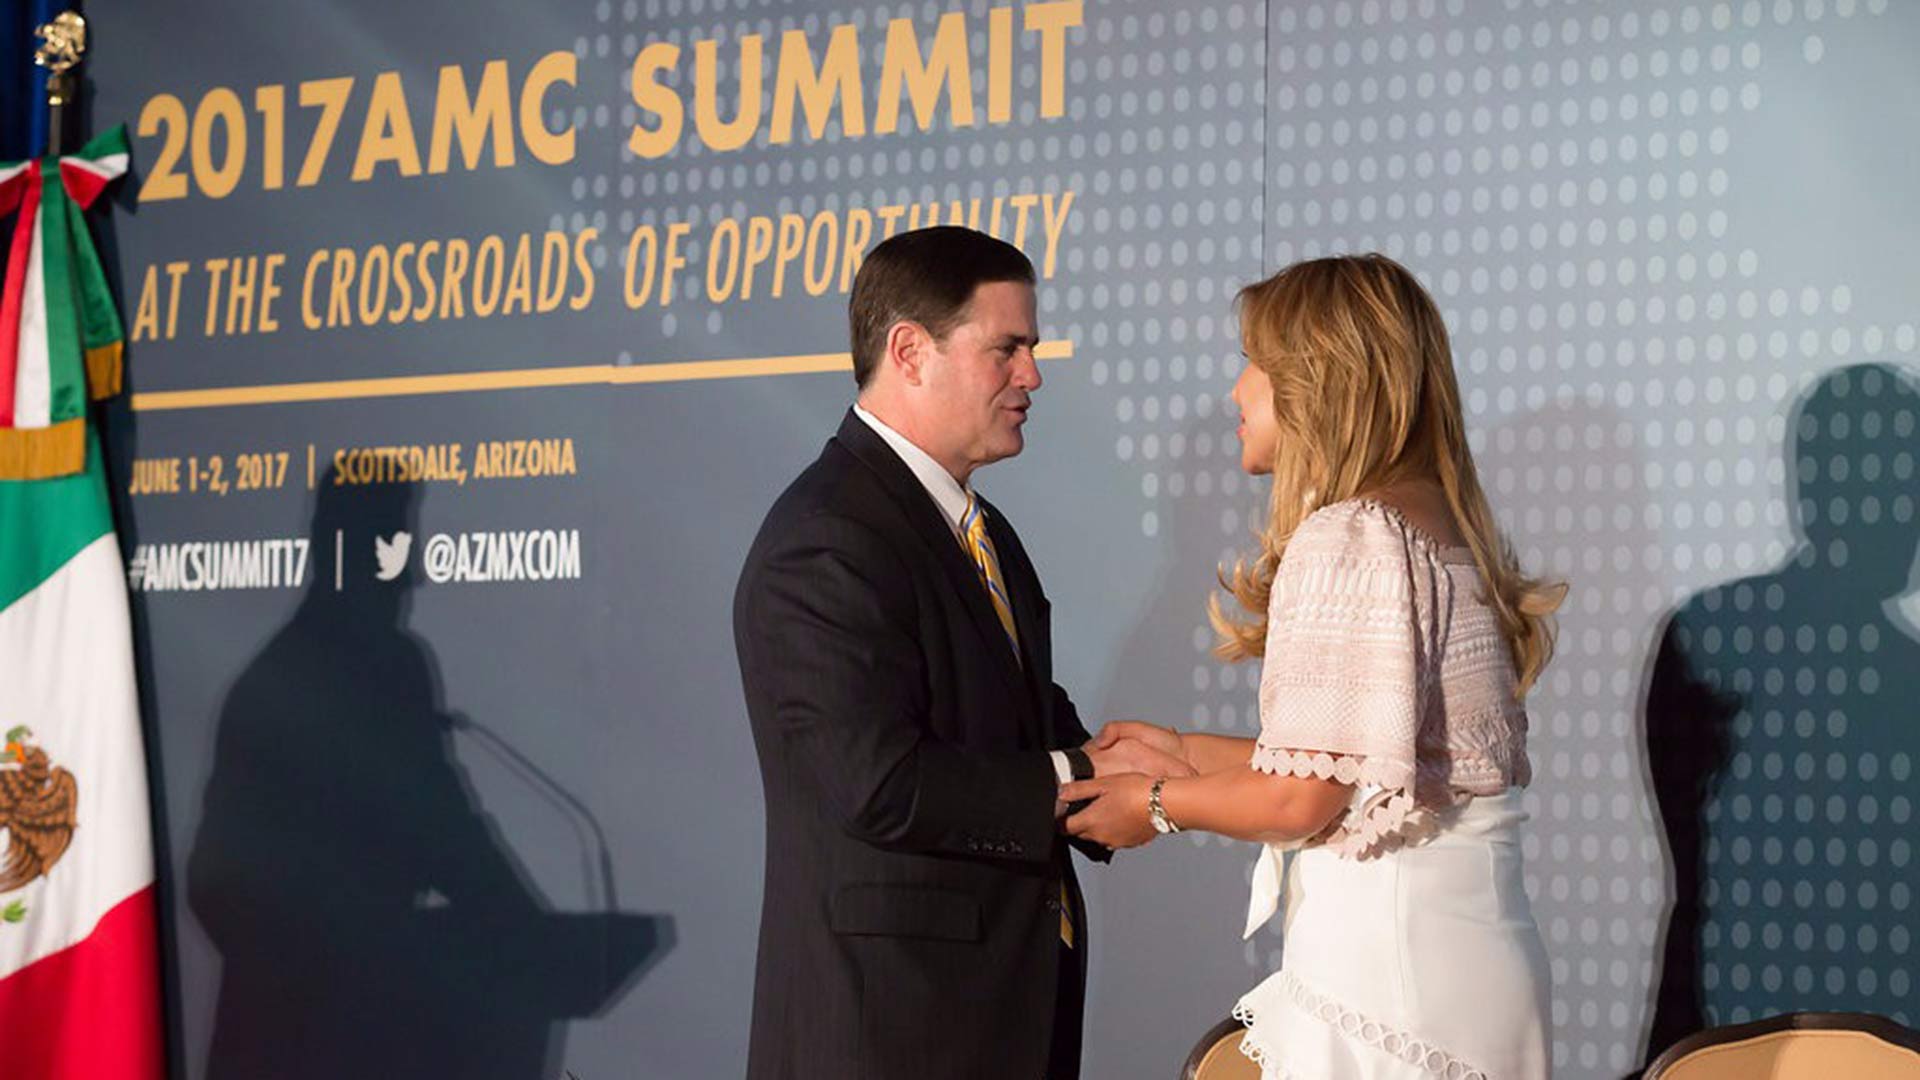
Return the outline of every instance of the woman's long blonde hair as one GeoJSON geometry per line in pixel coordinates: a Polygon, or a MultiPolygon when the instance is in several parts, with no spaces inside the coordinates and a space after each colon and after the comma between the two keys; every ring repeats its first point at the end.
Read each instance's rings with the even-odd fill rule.
{"type": "Polygon", "coordinates": [[[1527,577],[1496,525],[1470,455],[1448,338],[1436,305],[1409,271],[1381,254],[1324,258],[1300,262],[1243,289],[1238,298],[1244,352],[1272,381],[1274,415],[1278,423],[1270,515],[1257,556],[1220,573],[1220,580],[1246,614],[1230,618],[1215,594],[1209,616],[1222,639],[1216,651],[1225,660],[1257,659],[1264,653],[1268,608],[1275,573],[1293,530],[1313,511],[1402,481],[1422,479],[1437,481],[1470,548],[1512,656],[1523,696],[1551,658],[1554,642],[1553,615],[1567,587],[1527,577]]]}

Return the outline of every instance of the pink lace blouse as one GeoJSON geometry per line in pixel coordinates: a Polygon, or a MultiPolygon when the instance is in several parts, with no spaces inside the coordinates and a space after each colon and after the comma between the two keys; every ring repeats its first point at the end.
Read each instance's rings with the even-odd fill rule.
{"type": "Polygon", "coordinates": [[[1482,581],[1468,549],[1442,546],[1389,505],[1358,498],[1325,507],[1299,525],[1286,548],[1272,590],[1259,698],[1262,729],[1250,764],[1263,772],[1335,779],[1358,785],[1364,797],[1315,840],[1344,856],[1360,859],[1417,839],[1437,826],[1435,814],[1475,795],[1494,795],[1531,779],[1525,746],[1527,717],[1515,696],[1516,676],[1493,610],[1482,599],[1482,581]]]}

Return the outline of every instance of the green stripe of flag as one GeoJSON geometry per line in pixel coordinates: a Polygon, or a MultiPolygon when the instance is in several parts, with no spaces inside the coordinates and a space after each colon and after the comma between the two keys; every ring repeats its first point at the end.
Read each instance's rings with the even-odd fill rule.
{"type": "MultiPolygon", "coordinates": [[[[76,202],[66,198],[65,203],[71,237],[75,238],[72,271],[79,306],[82,356],[88,350],[124,340],[123,329],[105,273],[85,222],[84,213],[76,202]]],[[[83,362],[82,395],[86,394],[83,362]]]]}
{"type": "Polygon", "coordinates": [[[87,440],[86,469],[79,474],[43,480],[0,481],[0,612],[4,610],[55,573],[88,544],[113,530],[98,438],[90,431],[87,440]]]}
{"type": "Polygon", "coordinates": [[[41,162],[43,180],[40,213],[45,312],[50,389],[49,424],[84,416],[87,402],[85,371],[76,320],[74,261],[72,257],[73,240],[68,212],[69,204],[57,158],[41,162]]]}

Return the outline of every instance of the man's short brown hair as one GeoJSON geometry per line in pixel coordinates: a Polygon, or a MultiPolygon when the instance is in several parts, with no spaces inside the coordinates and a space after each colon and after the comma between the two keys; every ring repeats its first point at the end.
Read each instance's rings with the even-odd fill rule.
{"type": "Polygon", "coordinates": [[[856,383],[864,388],[880,365],[890,327],[903,320],[917,323],[940,341],[963,320],[975,290],[982,284],[1005,282],[1036,283],[1032,262],[1016,247],[984,233],[959,226],[937,226],[901,233],[882,242],[867,255],[855,278],[849,304],[852,358],[856,383]]]}

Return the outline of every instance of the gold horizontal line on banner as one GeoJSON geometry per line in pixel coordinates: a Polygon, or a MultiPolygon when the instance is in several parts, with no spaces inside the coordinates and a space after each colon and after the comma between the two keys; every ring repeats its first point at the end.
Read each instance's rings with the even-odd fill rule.
{"type": "MultiPolygon", "coordinates": [[[[852,364],[849,352],[752,358],[725,359],[629,365],[593,365],[340,380],[170,391],[135,392],[130,398],[133,411],[157,411],[249,405],[366,399],[384,397],[606,384],[648,384],[851,371],[852,364]]],[[[1075,350],[1071,340],[1042,341],[1033,351],[1039,360],[1072,359],[1075,350]]]]}

